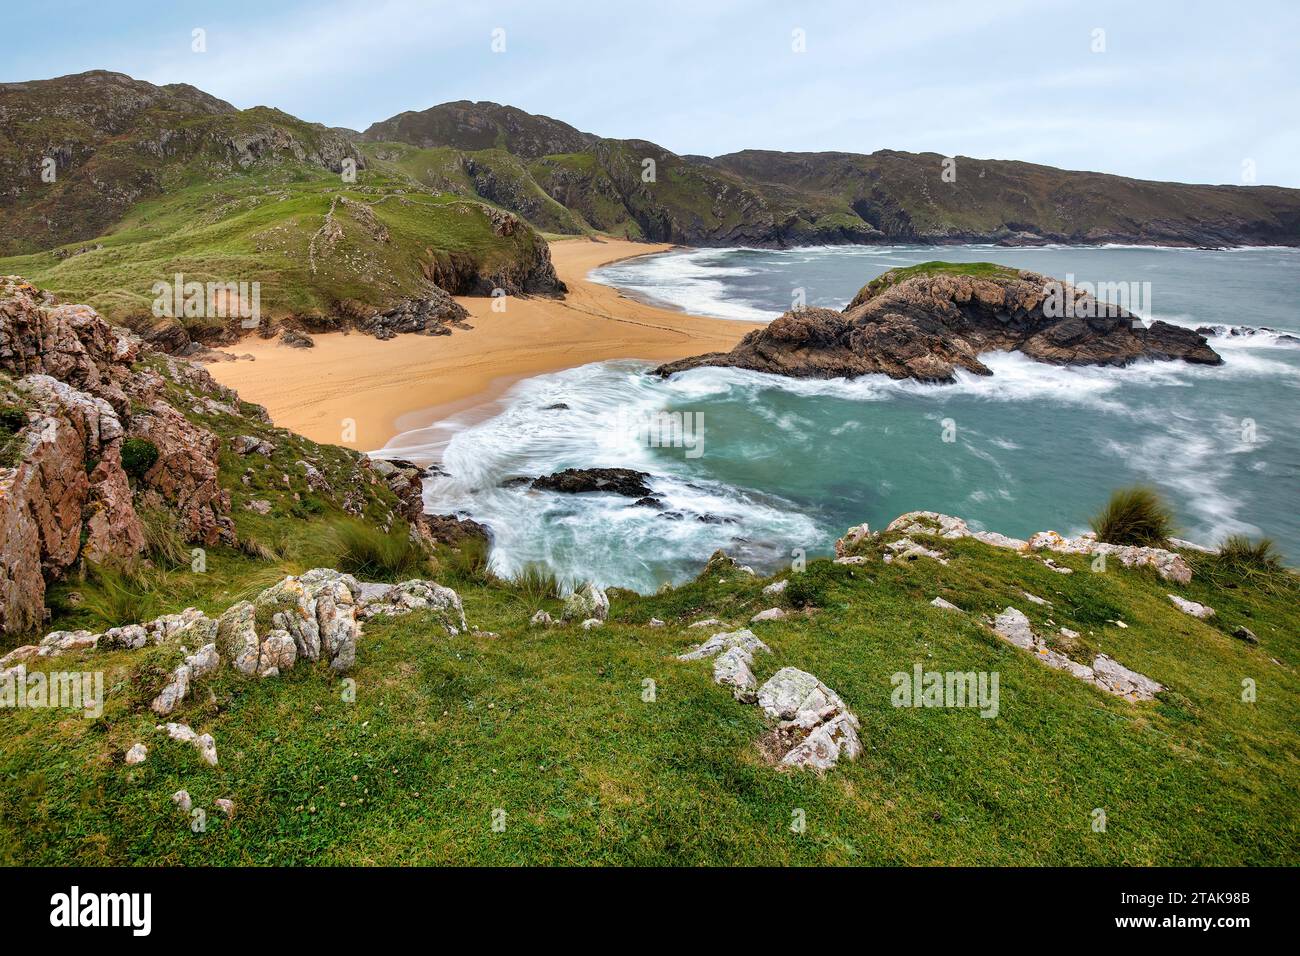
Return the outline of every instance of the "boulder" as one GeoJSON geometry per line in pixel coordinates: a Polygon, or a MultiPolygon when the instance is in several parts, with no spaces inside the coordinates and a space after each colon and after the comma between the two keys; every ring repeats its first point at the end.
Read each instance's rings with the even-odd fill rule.
{"type": "Polygon", "coordinates": [[[752,703],[756,701],[757,680],[751,669],[753,661],[752,651],[740,646],[734,646],[715,657],[713,665],[713,676],[714,682],[731,688],[735,699],[743,703],[752,703]]]}
{"type": "Polygon", "coordinates": [[[562,617],[564,621],[582,620],[593,618],[604,620],[609,613],[609,601],[604,591],[589,581],[566,598],[562,617]]]}
{"type": "Polygon", "coordinates": [[[1181,611],[1198,619],[1205,620],[1215,616],[1215,612],[1213,608],[1181,597],[1173,594],[1166,594],[1170,601],[1181,611]]]}
{"type": "Polygon", "coordinates": [[[189,695],[192,681],[208,676],[216,672],[220,662],[215,644],[207,644],[196,653],[186,657],[183,663],[177,666],[164,687],[150,705],[152,710],[160,716],[166,716],[172,713],[176,706],[189,695]]]}
{"type": "Polygon", "coordinates": [[[750,653],[760,651],[771,654],[770,648],[747,628],[731,632],[717,633],[691,651],[679,655],[677,659],[685,661],[704,659],[734,648],[738,647],[750,653]]]}
{"type": "Polygon", "coordinates": [[[758,623],[762,622],[782,620],[789,616],[788,612],[781,608],[773,608],[764,610],[754,615],[751,619],[750,623],[758,623]]]}
{"type": "Polygon", "coordinates": [[[767,739],[769,747],[781,767],[802,767],[822,772],[834,766],[841,757],[850,760],[856,759],[862,751],[858,733],[861,724],[835,692],[810,673],[791,667],[784,667],[757,690],[757,703],[768,717],[779,722],[767,739]]]}
{"type": "Polygon", "coordinates": [[[580,493],[599,492],[635,498],[651,496],[651,490],[646,483],[650,476],[646,473],[624,468],[588,468],[584,469],[569,469],[533,480],[531,484],[532,489],[574,494],[580,493]]]}
{"type": "Polygon", "coordinates": [[[450,637],[469,631],[460,597],[455,591],[428,580],[413,579],[395,585],[361,584],[359,617],[363,620],[378,616],[396,616],[418,611],[431,612],[450,637]]]}

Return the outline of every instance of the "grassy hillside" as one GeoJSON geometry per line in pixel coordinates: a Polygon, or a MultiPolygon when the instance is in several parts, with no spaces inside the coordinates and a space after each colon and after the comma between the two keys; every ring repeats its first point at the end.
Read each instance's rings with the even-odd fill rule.
{"type": "MultiPolygon", "coordinates": [[[[555,285],[544,243],[534,230],[491,209],[460,161],[448,176],[434,176],[427,164],[377,161],[373,171],[355,145],[341,133],[263,106],[242,111],[187,86],[158,87],[112,73],[98,72],[30,83],[0,84],[0,169],[13,187],[0,195],[0,274],[22,274],[67,299],[91,304],[113,321],[148,320],[156,283],[181,272],[188,281],[260,282],[262,312],[271,319],[292,315],[317,320],[420,295],[430,282],[456,293],[487,293],[496,285],[515,291],[547,291],[555,285]],[[54,163],[52,182],[39,177],[46,159],[54,163]]],[[[556,209],[555,229],[570,229],[569,214],[533,185],[538,210],[516,201],[543,223],[542,206],[556,209]]],[[[504,168],[520,162],[505,152],[496,161],[504,168]]]]}
{"type": "Polygon", "coordinates": [[[618,235],[705,245],[747,244],[784,245],[847,242],[1138,242],[1180,245],[1294,243],[1300,240],[1300,193],[1289,189],[1152,182],[1010,161],[955,157],[955,177],[944,178],[945,156],[881,150],[869,155],[837,152],[799,153],[747,150],[714,158],[678,155],[646,141],[597,138],[550,119],[490,104],[460,102],[374,124],[365,138],[396,141],[423,148],[480,151],[513,154],[525,166],[532,183],[520,181],[521,168],[510,169],[511,189],[480,192],[547,229],[581,232],[581,226],[564,226],[551,207],[535,202],[538,189],[592,228],[618,235]],[[651,158],[658,165],[655,182],[642,181],[642,163],[651,158]]]}
{"type": "Polygon", "coordinates": [[[403,190],[404,182],[364,172],[355,186],[327,173],[309,174],[299,170],[289,175],[273,172],[190,186],[134,206],[114,231],[93,241],[0,260],[0,273],[24,275],[67,300],[89,303],[116,322],[149,316],[154,283],[182,272],[188,281],[260,281],[262,312],[269,317],[330,315],[348,300],[377,306],[418,293],[422,285],[454,270],[463,259],[466,275],[504,276],[523,264],[539,264],[546,256],[543,242],[533,230],[523,225],[510,235],[499,235],[486,207],[451,195],[403,190]]]}
{"type": "MultiPolygon", "coordinates": [[[[245,680],[226,667],[174,717],[216,737],[221,765],[208,769],[189,747],[159,739],[153,715],[133,705],[133,652],[88,655],[81,665],[107,669],[108,704],[99,722],[42,710],[0,714],[6,743],[0,762],[0,858],[9,863],[158,864],[424,863],[823,864],[1296,864],[1300,838],[1300,769],[1296,762],[1300,709],[1294,575],[1212,579],[1205,557],[1187,588],[1121,566],[1092,574],[1085,558],[1055,556],[1076,573],[1065,576],[1015,554],[966,540],[940,542],[952,561],[839,566],[820,559],[792,578],[783,601],[760,594],[765,582],[723,569],[651,598],[615,592],[609,623],[596,630],[527,627],[536,606],[558,611],[558,601],[486,577],[469,554],[444,553],[436,577],[460,591],[475,634],[450,638],[421,615],[368,623],[357,655],[355,704],[324,669],[301,665],[280,679],[245,680]],[[809,609],[784,621],[752,625],[775,653],[755,660],[760,681],[785,664],[812,671],[839,693],[862,720],[863,757],[824,775],[775,771],[754,745],[764,728],[758,712],[711,682],[709,662],[679,662],[674,656],[712,632],[684,626],[706,616],[741,624],[759,609],[796,600],[809,609]],[[1075,651],[1099,649],[1167,685],[1155,703],[1136,704],[1105,694],[998,640],[979,620],[1011,604],[1024,609],[1042,634],[1067,626],[1080,633],[1075,651]],[[919,663],[932,670],[998,671],[1001,684],[1000,714],[987,720],[973,710],[894,709],[889,676],[919,663]],[[182,787],[209,813],[206,833],[196,833],[168,797],[182,787]],[[1165,596],[1170,590],[1219,609],[1207,624],[1177,611],[1165,596]],[[151,747],[147,763],[127,768],[121,754],[139,739],[151,747]],[[1228,635],[1241,623],[1259,635],[1257,648],[1228,635]],[[237,802],[229,821],[213,810],[219,796],[237,802]],[[1258,701],[1242,702],[1242,679],[1258,683],[1258,701]],[[941,594],[966,614],[928,605],[941,594]],[[806,833],[790,830],[796,809],[806,816],[806,833]],[[504,833],[491,829],[497,808],[507,812],[504,833]],[[1050,608],[1025,601],[1022,589],[1052,601],[1050,608]],[[1092,829],[1096,809],[1106,813],[1105,832],[1092,829]],[[655,681],[655,700],[642,700],[645,680],[655,681]]],[[[311,566],[330,557],[311,534],[290,530],[296,542],[279,557],[211,556],[218,580],[173,570],[159,586],[160,603],[220,609],[248,582],[311,566]]]]}

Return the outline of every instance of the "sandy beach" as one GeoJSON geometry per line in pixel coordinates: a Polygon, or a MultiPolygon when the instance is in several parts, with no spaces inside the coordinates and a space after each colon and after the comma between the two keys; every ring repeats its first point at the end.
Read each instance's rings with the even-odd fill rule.
{"type": "Polygon", "coordinates": [[[671,245],[581,238],[550,243],[555,270],[570,290],[564,298],[508,298],[503,312],[494,312],[487,297],[457,297],[470,313],[471,330],[455,330],[451,336],[400,335],[385,342],[359,333],[314,335],[315,348],[297,349],[250,337],[228,351],[255,359],[211,364],[208,369],[218,381],[239,391],[242,398],[266,406],[275,423],[317,440],[367,450],[382,448],[394,435],[495,400],[521,378],[604,360],[626,358],[665,361],[709,351],[728,350],[755,324],[695,316],[642,303],[586,278],[591,270],[612,261],[669,250],[671,245]],[[355,440],[344,441],[344,421],[355,421],[355,440]]]}

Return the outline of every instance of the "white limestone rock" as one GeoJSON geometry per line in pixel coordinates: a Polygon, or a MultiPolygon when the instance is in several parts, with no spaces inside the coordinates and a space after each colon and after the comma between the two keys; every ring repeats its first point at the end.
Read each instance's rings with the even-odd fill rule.
{"type": "Polygon", "coordinates": [[[136,765],[146,761],[148,754],[148,749],[143,743],[137,742],[125,753],[124,762],[128,765],[136,765]]]}
{"type": "Polygon", "coordinates": [[[858,732],[861,724],[835,692],[810,673],[791,667],[784,667],[771,677],[756,693],[757,703],[768,717],[779,722],[770,735],[778,750],[784,750],[777,761],[781,767],[799,767],[822,772],[834,766],[840,758],[854,760],[862,752],[858,732]]]}
{"type": "Polygon", "coordinates": [[[594,618],[604,621],[607,617],[609,610],[609,602],[604,590],[592,583],[588,582],[572,593],[566,599],[562,617],[566,621],[582,620],[594,618]]]}
{"type": "Polygon", "coordinates": [[[697,660],[711,657],[736,647],[741,648],[752,653],[760,651],[771,654],[770,648],[747,628],[731,632],[723,632],[714,634],[706,641],[693,650],[678,656],[679,661],[697,660]]]}
{"type": "Polygon", "coordinates": [[[1181,597],[1173,594],[1166,594],[1170,601],[1180,610],[1189,615],[1202,620],[1206,620],[1215,616],[1216,612],[1213,608],[1181,597]]]}
{"type": "Polygon", "coordinates": [[[713,663],[713,680],[717,683],[731,688],[735,699],[743,703],[753,703],[756,698],[757,680],[751,669],[753,661],[752,652],[740,646],[735,646],[722,653],[718,654],[713,663]]]}
{"type": "Polygon", "coordinates": [[[774,607],[762,611],[754,615],[751,619],[750,623],[756,623],[782,620],[789,616],[788,612],[781,608],[774,607]]]}

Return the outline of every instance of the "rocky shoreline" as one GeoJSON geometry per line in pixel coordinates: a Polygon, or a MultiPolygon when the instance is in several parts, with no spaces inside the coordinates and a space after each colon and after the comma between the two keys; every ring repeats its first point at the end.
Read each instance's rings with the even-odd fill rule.
{"type": "Polygon", "coordinates": [[[1199,332],[1159,321],[1148,325],[1121,307],[1100,300],[1065,283],[1037,273],[984,264],[966,266],[934,263],[884,274],[864,287],[842,312],[814,307],[785,313],[765,328],[749,333],[731,352],[705,354],[661,365],[654,372],[662,376],[705,366],[731,367],[801,378],[851,378],[872,373],[935,383],[953,383],[958,368],[980,375],[993,374],[978,356],[989,351],[1016,351],[1048,364],[1124,366],[1140,360],[1180,360],[1196,364],[1217,365],[1223,361],[1199,332]]]}

